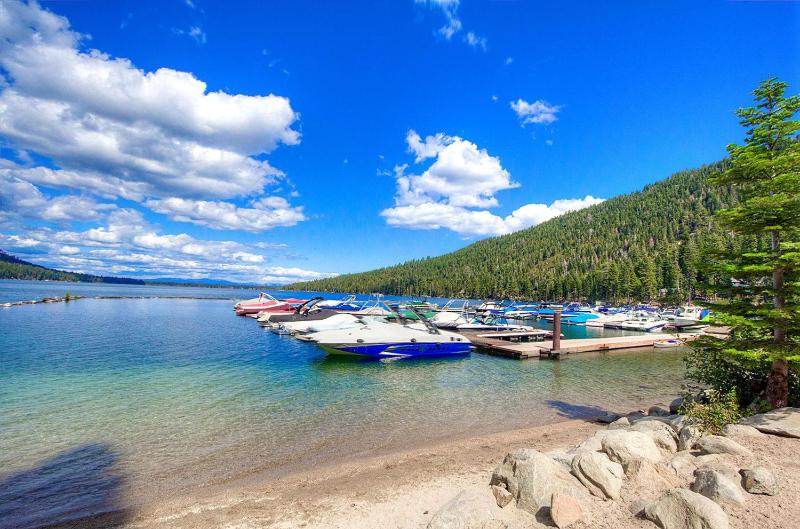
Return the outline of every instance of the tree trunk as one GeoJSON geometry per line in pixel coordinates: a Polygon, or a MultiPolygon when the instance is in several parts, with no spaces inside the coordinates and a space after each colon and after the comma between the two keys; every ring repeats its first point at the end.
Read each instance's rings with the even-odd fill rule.
{"type": "Polygon", "coordinates": [[[788,406],[788,360],[781,358],[775,360],[771,367],[767,382],[767,399],[770,405],[773,409],[778,408],[782,408],[788,406]]]}

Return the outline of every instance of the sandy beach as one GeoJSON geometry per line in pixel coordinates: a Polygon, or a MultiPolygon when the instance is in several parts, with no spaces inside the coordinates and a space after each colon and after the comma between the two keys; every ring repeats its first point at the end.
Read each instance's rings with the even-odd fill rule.
{"type": "MultiPolygon", "coordinates": [[[[405,529],[424,528],[438,509],[462,490],[487,488],[492,470],[509,450],[531,446],[542,452],[574,446],[605,426],[591,421],[571,420],[558,423],[437,444],[424,448],[321,467],[275,480],[237,484],[221,490],[167,499],[130,510],[107,514],[53,527],[119,527],[143,529],[268,528],[337,528],[364,529],[378,527],[405,529]]],[[[727,506],[731,527],[790,528],[800,523],[800,500],[794,492],[800,489],[800,463],[795,459],[798,440],[764,435],[757,438],[736,439],[762,456],[759,461],[774,471],[782,490],[778,496],[749,496],[745,506],[727,506]]],[[[655,527],[651,522],[632,516],[627,507],[634,501],[649,494],[646,487],[631,483],[618,503],[594,499],[590,516],[575,527],[610,528],[640,528],[655,527]]],[[[497,516],[513,527],[548,527],[520,510],[497,508],[497,516]]]]}

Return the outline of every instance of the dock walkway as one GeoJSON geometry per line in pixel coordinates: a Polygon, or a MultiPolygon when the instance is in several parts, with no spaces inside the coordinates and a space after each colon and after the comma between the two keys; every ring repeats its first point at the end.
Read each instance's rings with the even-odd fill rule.
{"type": "MultiPolygon", "coordinates": [[[[571,353],[598,352],[622,349],[644,347],[652,347],[656,342],[678,338],[685,341],[693,340],[697,335],[687,334],[677,335],[673,334],[653,333],[631,336],[605,337],[581,339],[561,339],[559,351],[553,351],[553,340],[521,341],[523,333],[470,333],[464,335],[477,347],[479,352],[516,359],[523,359],[544,357],[549,358],[571,353]]],[[[541,337],[541,332],[532,333],[528,338],[534,340],[541,337]]]]}

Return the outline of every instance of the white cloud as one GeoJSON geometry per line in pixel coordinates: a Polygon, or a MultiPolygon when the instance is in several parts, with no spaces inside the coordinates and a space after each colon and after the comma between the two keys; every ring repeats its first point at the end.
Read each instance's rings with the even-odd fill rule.
{"type": "Polygon", "coordinates": [[[211,277],[251,283],[286,283],[306,279],[329,277],[334,274],[296,268],[269,265],[270,257],[264,253],[284,249],[285,245],[262,242],[254,244],[223,240],[201,240],[187,234],[164,234],[146,222],[139,211],[128,209],[118,209],[111,212],[103,226],[82,231],[56,230],[45,228],[29,230],[24,236],[0,233],[0,247],[25,255],[29,250],[35,250],[42,264],[68,270],[105,275],[109,273],[135,273],[141,277],[177,277],[194,278],[211,277]]]}
{"type": "Polygon", "coordinates": [[[220,201],[207,201],[186,199],[173,197],[165,199],[145,201],[145,205],[153,211],[169,216],[173,220],[193,223],[223,230],[239,230],[255,232],[265,231],[280,226],[295,226],[298,222],[306,220],[301,207],[291,207],[287,200],[281,197],[264,197],[252,201],[249,208],[238,207],[231,203],[220,201]]]}
{"type": "Polygon", "coordinates": [[[523,126],[530,123],[537,124],[547,124],[555,122],[557,118],[556,114],[560,111],[561,107],[556,105],[551,105],[541,99],[530,103],[520,98],[516,101],[512,101],[510,105],[521,121],[523,126]]]}
{"type": "Polygon", "coordinates": [[[499,206],[495,196],[497,192],[518,187],[498,158],[468,140],[440,133],[423,139],[413,129],[406,136],[409,153],[414,154],[418,163],[430,158],[436,158],[421,174],[407,174],[408,164],[395,166],[395,175],[397,187],[394,207],[383,210],[381,214],[391,226],[413,229],[447,229],[468,237],[501,235],[533,226],[569,211],[578,210],[604,201],[589,195],[581,199],[560,199],[548,204],[533,203],[522,206],[503,218],[485,209],[499,206]]]}
{"type": "Polygon", "coordinates": [[[51,198],[47,197],[35,186],[29,182],[16,178],[8,169],[0,169],[0,222],[16,221],[20,216],[39,220],[59,222],[78,220],[96,220],[102,218],[107,211],[117,207],[112,204],[101,204],[89,197],[68,195],[51,198]]]}
{"type": "Polygon", "coordinates": [[[474,48],[479,48],[486,52],[487,48],[487,39],[484,37],[478,37],[475,33],[470,31],[466,34],[465,38],[465,42],[470,46],[474,48]]]}
{"type": "Polygon", "coordinates": [[[280,144],[293,145],[299,142],[300,134],[292,128],[298,117],[287,98],[274,95],[248,96],[208,90],[206,84],[191,74],[166,68],[146,73],[124,58],[114,58],[98,50],[80,50],[83,36],[71,30],[67,20],[35,5],[6,1],[0,11],[0,66],[7,74],[9,84],[0,94],[0,132],[17,148],[30,150],[53,159],[64,170],[113,177],[150,195],[227,198],[259,192],[283,173],[253,156],[271,152],[280,144]]]}
{"type": "Polygon", "coordinates": [[[397,187],[396,204],[401,205],[417,204],[431,200],[440,200],[454,206],[481,207],[491,207],[498,204],[493,195],[498,191],[513,188],[518,185],[511,181],[509,173],[502,167],[499,158],[489,155],[485,149],[480,149],[473,143],[458,137],[452,137],[441,134],[426,137],[424,143],[413,130],[406,136],[410,152],[414,153],[418,162],[430,157],[436,156],[435,160],[421,175],[405,174],[405,168],[396,167],[397,187]]]}
{"type": "Polygon", "coordinates": [[[510,56],[505,59],[505,65],[510,65],[514,62],[514,58],[510,56]]]}
{"type": "Polygon", "coordinates": [[[406,137],[406,141],[408,146],[408,152],[415,154],[415,162],[418,163],[428,158],[436,157],[446,146],[453,142],[455,138],[439,133],[435,135],[426,136],[424,142],[417,132],[413,130],[409,130],[406,137]]]}

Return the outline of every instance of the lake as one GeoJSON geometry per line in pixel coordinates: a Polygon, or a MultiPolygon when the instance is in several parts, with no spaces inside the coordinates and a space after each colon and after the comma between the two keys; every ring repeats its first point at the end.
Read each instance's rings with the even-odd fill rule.
{"type": "MultiPolygon", "coordinates": [[[[258,292],[238,289],[0,281],[0,303],[69,293],[86,296],[135,296],[139,299],[83,299],[72,302],[21,306],[0,311],[0,527],[30,527],[210,486],[224,486],[237,480],[276,477],[294,471],[349,458],[401,450],[434,442],[594,415],[601,410],[627,410],[676,397],[683,379],[682,350],[573,355],[558,361],[514,361],[475,353],[461,359],[363,362],[330,358],[316,346],[261,329],[253,319],[234,316],[232,299],[255,297],[258,292]]],[[[595,336],[604,331],[565,326],[566,337],[595,336]]]]}

